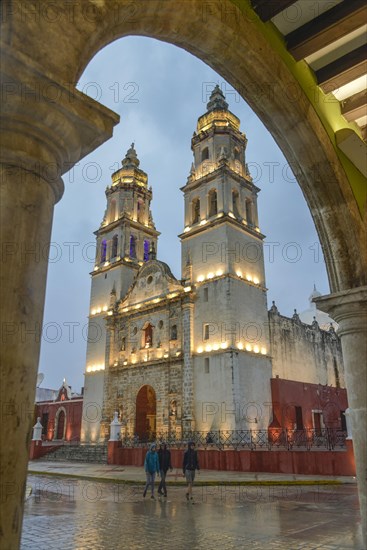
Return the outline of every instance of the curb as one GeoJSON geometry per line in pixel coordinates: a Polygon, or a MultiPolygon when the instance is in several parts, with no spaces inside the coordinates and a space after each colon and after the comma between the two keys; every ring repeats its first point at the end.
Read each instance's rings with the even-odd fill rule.
{"type": "MultiPolygon", "coordinates": [[[[242,481],[226,481],[220,480],[216,481],[212,480],[204,481],[195,481],[195,486],[281,486],[318,486],[323,485],[336,486],[341,485],[344,483],[339,480],[269,480],[258,481],[254,480],[242,481]]],[[[146,482],[141,480],[129,480],[92,476],[66,473],[56,472],[28,470],[28,474],[32,475],[56,477],[79,479],[106,483],[110,483],[130,485],[145,485],[146,482]]],[[[186,486],[186,481],[166,481],[167,486],[186,486]]]]}

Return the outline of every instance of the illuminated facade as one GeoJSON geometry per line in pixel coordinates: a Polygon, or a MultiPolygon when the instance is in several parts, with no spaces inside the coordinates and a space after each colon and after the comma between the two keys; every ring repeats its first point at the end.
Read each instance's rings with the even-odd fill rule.
{"type": "Polygon", "coordinates": [[[239,119],[231,113],[220,89],[216,87],[211,95],[206,114],[200,117],[192,141],[194,159],[186,185],[182,188],[185,204],[184,230],[180,236],[182,253],[182,279],[177,281],[168,265],[156,259],[158,233],[153,223],[149,207],[153,192],[147,186],[147,175],[142,171],[133,146],[128,151],[120,170],[112,175],[112,185],[106,189],[107,207],[103,222],[97,233],[97,256],[92,278],[90,317],[90,335],[87,352],[81,441],[98,441],[107,439],[114,410],[119,412],[122,436],[151,437],[156,433],[181,435],[184,430],[204,431],[248,429],[267,429],[272,421],[271,378],[285,378],[312,383],[332,384],[337,370],[339,385],[344,383],[340,343],[334,332],[321,331],[318,325],[306,326],[296,317],[290,319],[280,316],[274,305],[269,313],[267,306],[262,233],[259,227],[256,198],[259,190],[253,183],[246,164],[246,136],[241,132],[239,119]],[[289,333],[297,336],[290,342],[289,333]]]}
{"type": "Polygon", "coordinates": [[[148,186],[148,175],[139,168],[139,162],[133,143],[122,162],[122,167],[113,174],[111,185],[106,188],[107,205],[102,223],[96,233],[96,264],[91,274],[92,278],[85,376],[85,395],[82,428],[82,440],[98,441],[100,434],[100,421],[103,402],[103,393],[105,369],[106,341],[105,316],[111,314],[110,307],[111,296],[124,296],[135,278],[141,266],[156,249],[159,232],[155,228],[150,209],[152,190],[148,186]]]}

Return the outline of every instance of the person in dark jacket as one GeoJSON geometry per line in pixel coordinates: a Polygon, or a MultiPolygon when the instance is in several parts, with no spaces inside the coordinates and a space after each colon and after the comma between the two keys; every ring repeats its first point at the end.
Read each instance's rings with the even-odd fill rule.
{"type": "Polygon", "coordinates": [[[158,454],[160,473],[161,480],[158,489],[158,494],[163,495],[167,497],[166,479],[166,475],[168,470],[172,471],[171,458],[171,452],[167,449],[167,445],[165,442],[161,442],[158,454]]]}
{"type": "Polygon", "coordinates": [[[159,465],[158,456],[156,450],[156,443],[152,443],[149,451],[147,451],[144,463],[144,467],[146,474],[146,484],[144,490],[143,497],[145,498],[147,491],[149,486],[151,486],[151,499],[154,499],[154,483],[156,472],[159,476],[159,465]]]}
{"type": "Polygon", "coordinates": [[[188,486],[186,494],[186,499],[193,501],[192,489],[195,477],[195,472],[196,470],[200,471],[197,452],[195,449],[195,443],[191,441],[188,444],[188,449],[185,451],[183,459],[183,474],[186,479],[188,486]]]}

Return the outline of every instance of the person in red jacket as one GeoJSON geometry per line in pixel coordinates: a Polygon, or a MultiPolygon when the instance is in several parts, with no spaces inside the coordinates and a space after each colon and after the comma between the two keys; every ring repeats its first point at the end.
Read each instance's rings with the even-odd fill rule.
{"type": "Polygon", "coordinates": [[[187,501],[192,500],[193,502],[192,489],[195,477],[195,472],[196,470],[200,471],[199,463],[198,458],[197,452],[195,449],[195,443],[191,441],[188,444],[188,449],[185,451],[183,459],[183,474],[186,479],[188,486],[186,496],[187,501]]]}

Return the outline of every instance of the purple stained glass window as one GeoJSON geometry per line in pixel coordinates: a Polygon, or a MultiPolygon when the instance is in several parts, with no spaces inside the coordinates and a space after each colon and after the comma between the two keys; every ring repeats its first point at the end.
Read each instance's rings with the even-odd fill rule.
{"type": "Polygon", "coordinates": [[[105,262],[106,261],[107,249],[107,241],[105,240],[103,240],[101,244],[101,262],[105,262]]]}
{"type": "Polygon", "coordinates": [[[144,240],[144,260],[145,262],[149,260],[150,242],[149,240],[144,240]]]}

